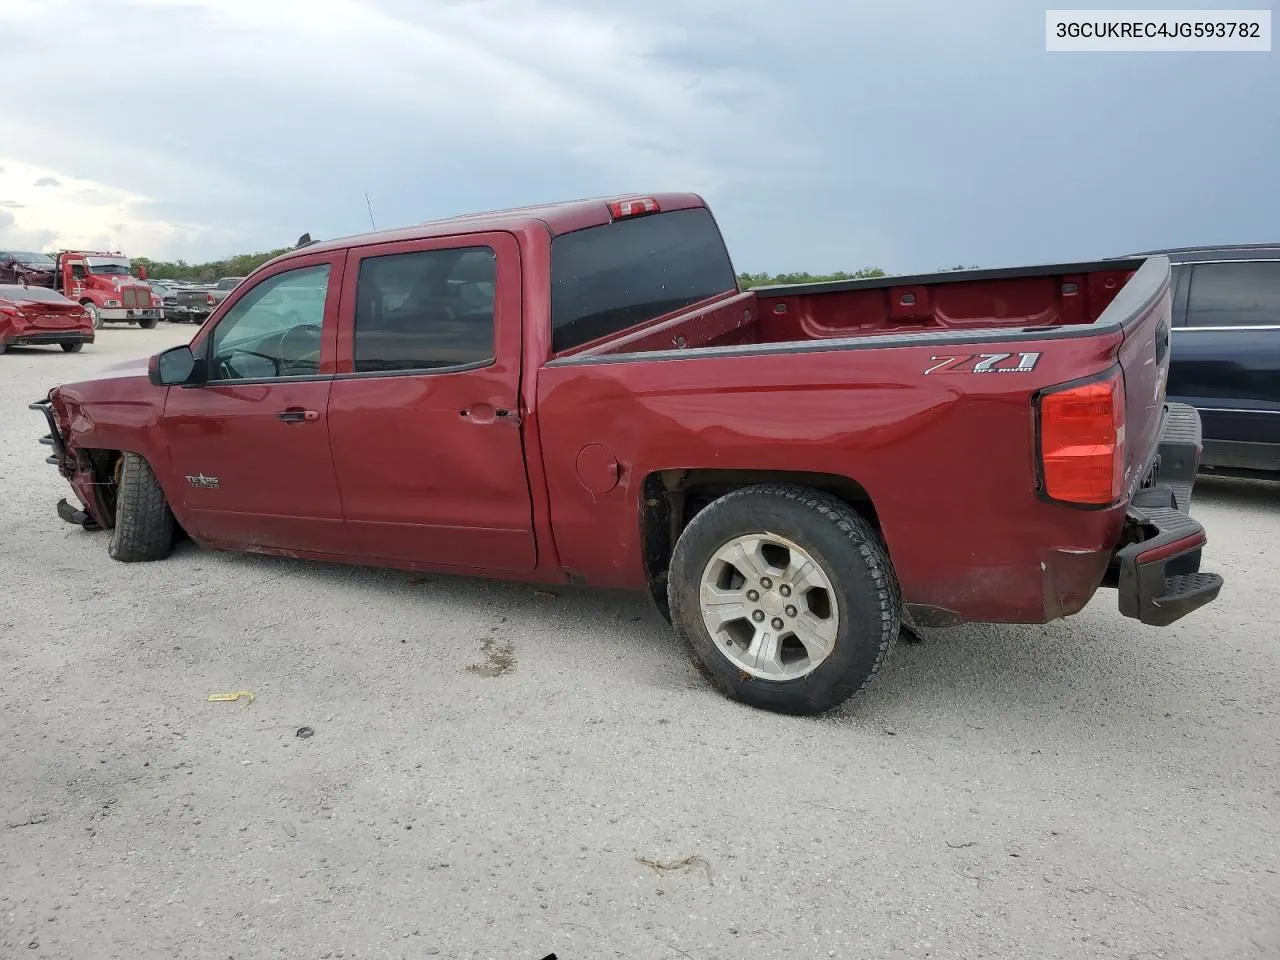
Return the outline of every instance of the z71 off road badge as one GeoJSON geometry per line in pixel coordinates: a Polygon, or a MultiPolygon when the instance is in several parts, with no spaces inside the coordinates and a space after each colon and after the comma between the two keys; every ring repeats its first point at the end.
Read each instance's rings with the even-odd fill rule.
{"type": "Polygon", "coordinates": [[[201,473],[196,475],[187,475],[186,479],[190,486],[200,489],[215,489],[219,487],[220,483],[219,478],[206,476],[201,473]]]}
{"type": "Polygon", "coordinates": [[[934,356],[930,358],[931,366],[924,371],[924,375],[935,374],[1026,373],[1033,371],[1042,354],[1038,352],[1025,352],[1016,354],[1006,353],[995,353],[971,355],[943,356],[934,356]]]}

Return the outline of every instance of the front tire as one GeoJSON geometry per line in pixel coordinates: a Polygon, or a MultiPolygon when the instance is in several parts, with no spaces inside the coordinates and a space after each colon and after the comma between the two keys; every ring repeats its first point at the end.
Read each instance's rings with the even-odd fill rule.
{"type": "Polygon", "coordinates": [[[102,329],[105,322],[97,305],[90,301],[86,301],[82,303],[83,308],[88,312],[92,320],[94,329],[102,329]]]}
{"type": "Polygon", "coordinates": [[[145,329],[152,329],[156,327],[157,323],[156,318],[144,318],[137,321],[140,328],[145,329]]]}
{"type": "Polygon", "coordinates": [[[72,343],[64,342],[60,344],[63,351],[69,353],[77,353],[82,351],[84,345],[83,342],[74,342],[72,343]]]}
{"type": "Polygon", "coordinates": [[[124,453],[118,475],[115,522],[108,548],[109,556],[120,562],[143,562],[163,559],[169,555],[175,538],[175,521],[152,469],[144,458],[134,453],[124,453]]]}
{"type": "Polygon", "coordinates": [[[690,645],[705,676],[726,696],[758,708],[795,715],[815,715],[843,703],[866,685],[889,656],[901,626],[901,594],[888,554],[874,528],[839,499],[805,487],[769,484],[743,488],[718,499],[697,514],[678,538],[669,568],[668,597],[676,632],[690,645]]]}

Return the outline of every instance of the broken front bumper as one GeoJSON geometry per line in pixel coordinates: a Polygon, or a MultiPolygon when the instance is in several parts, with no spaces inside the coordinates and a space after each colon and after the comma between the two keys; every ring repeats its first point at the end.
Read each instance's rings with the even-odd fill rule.
{"type": "Polygon", "coordinates": [[[64,476],[68,476],[68,466],[71,459],[59,430],[51,399],[47,398],[28,405],[29,409],[39,411],[44,415],[50,432],[40,439],[40,443],[53,448],[53,454],[46,458],[46,462],[59,467],[60,471],[64,476]]]}
{"type": "Polygon", "coordinates": [[[1200,414],[1189,405],[1169,403],[1150,484],[1136,494],[1126,517],[1127,544],[1115,553],[1113,571],[1120,614],[1150,625],[1166,626],[1217,598],[1224,580],[1219,574],[1200,572],[1201,554],[1207,539],[1203,526],[1188,514],[1202,447],[1200,414]]]}
{"type": "Polygon", "coordinates": [[[99,529],[99,521],[88,510],[88,505],[96,504],[94,486],[90,472],[81,469],[75,456],[68,450],[59,428],[51,400],[47,398],[29,405],[29,409],[40,411],[45,418],[50,432],[39,439],[40,443],[52,448],[52,454],[46,458],[46,462],[58,467],[59,473],[69,481],[73,490],[85,508],[74,506],[64,498],[57,505],[57,513],[63,520],[90,530],[99,529]]]}

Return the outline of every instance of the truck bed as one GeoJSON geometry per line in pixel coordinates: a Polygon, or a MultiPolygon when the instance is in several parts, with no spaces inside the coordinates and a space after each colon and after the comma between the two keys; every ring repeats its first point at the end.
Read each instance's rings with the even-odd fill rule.
{"type": "Polygon", "coordinates": [[[933,333],[949,340],[991,337],[995,331],[1042,335],[1064,327],[1095,326],[1145,261],[1139,258],[990,270],[975,270],[825,283],[760,287],[664,317],[621,336],[600,338],[567,355],[596,357],[632,355],[657,351],[792,344],[872,338],[919,339],[933,333]]]}
{"type": "Polygon", "coordinates": [[[534,399],[556,539],[566,569],[595,571],[599,585],[633,587],[648,575],[640,559],[670,545],[641,543],[635,504],[664,504],[667,494],[770,479],[772,469],[852,502],[863,502],[889,547],[913,615],[944,621],[1041,622],[1080,611],[1102,580],[1125,521],[1127,497],[1147,479],[1164,418],[1163,379],[1168,360],[1170,293],[1168,260],[1154,258],[768,288],[736,293],[557,357],[542,367],[534,399]],[[1046,501],[1038,479],[1036,397],[1041,390],[1098,376],[1119,366],[1124,372],[1127,495],[1110,509],[1078,509],[1046,501]],[[637,537],[622,550],[594,533],[604,527],[637,537]],[[625,563],[602,577],[612,558],[625,563]]]}

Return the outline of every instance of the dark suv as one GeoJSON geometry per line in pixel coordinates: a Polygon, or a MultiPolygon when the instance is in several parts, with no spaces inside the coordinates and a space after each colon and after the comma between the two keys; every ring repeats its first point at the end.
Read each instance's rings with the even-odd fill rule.
{"type": "Polygon", "coordinates": [[[1174,284],[1172,354],[1167,391],[1168,398],[1197,407],[1202,418],[1204,450],[1201,465],[1205,472],[1240,475],[1265,474],[1274,478],[1280,467],[1280,243],[1155,250],[1140,256],[1165,255],[1171,261],[1174,284]]]}

